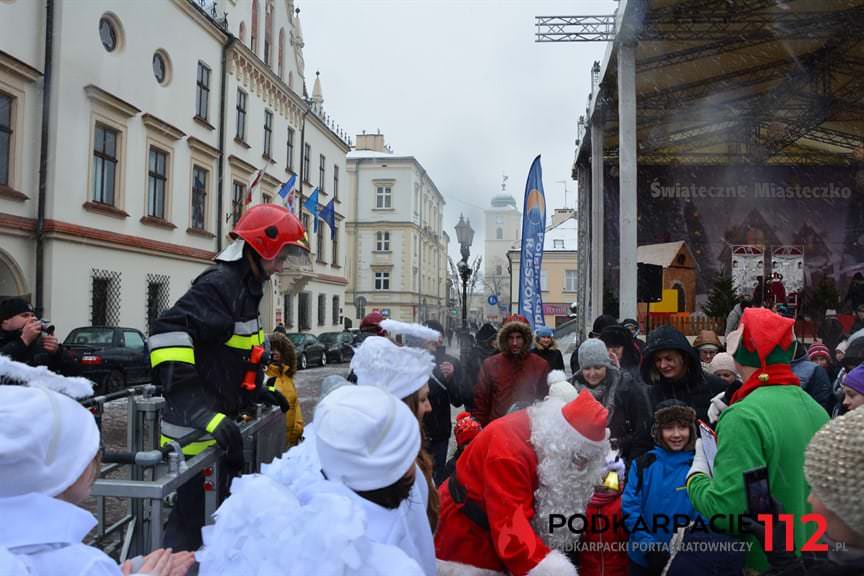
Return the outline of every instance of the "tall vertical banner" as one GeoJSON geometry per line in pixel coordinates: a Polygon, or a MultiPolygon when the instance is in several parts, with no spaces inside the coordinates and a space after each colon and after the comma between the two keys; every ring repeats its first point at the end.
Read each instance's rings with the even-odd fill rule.
{"type": "Polygon", "coordinates": [[[533,161],[526,183],[523,214],[519,277],[519,300],[518,311],[530,321],[532,332],[536,327],[545,325],[540,282],[546,222],[545,215],[545,196],[542,183],[542,170],[539,154],[533,161]]]}

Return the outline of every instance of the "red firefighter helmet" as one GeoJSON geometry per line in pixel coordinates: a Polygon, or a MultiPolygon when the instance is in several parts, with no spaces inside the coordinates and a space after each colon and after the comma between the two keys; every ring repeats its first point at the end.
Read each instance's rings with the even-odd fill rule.
{"type": "Polygon", "coordinates": [[[380,323],[386,319],[384,315],[377,311],[373,311],[365,316],[362,321],[360,327],[360,332],[368,332],[380,336],[385,336],[386,332],[380,328],[380,323]]]}
{"type": "Polygon", "coordinates": [[[253,207],[242,216],[230,234],[232,238],[241,238],[265,260],[274,260],[285,246],[296,246],[308,252],[309,248],[308,241],[305,230],[299,220],[286,208],[272,204],[261,204],[253,207]]]}

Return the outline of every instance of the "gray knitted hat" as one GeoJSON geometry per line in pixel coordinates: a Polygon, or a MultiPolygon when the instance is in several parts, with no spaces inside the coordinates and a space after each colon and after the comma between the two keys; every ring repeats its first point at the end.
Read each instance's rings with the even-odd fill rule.
{"type": "Polygon", "coordinates": [[[582,343],[578,350],[578,358],[580,368],[604,366],[608,368],[612,367],[607,348],[605,343],[601,340],[597,338],[589,338],[582,343]]]}
{"type": "Polygon", "coordinates": [[[839,516],[851,529],[859,534],[864,536],[864,502],[860,494],[860,481],[864,465],[864,408],[859,408],[829,422],[814,435],[807,448],[805,459],[805,475],[815,495],[824,503],[826,507],[839,516]]]}

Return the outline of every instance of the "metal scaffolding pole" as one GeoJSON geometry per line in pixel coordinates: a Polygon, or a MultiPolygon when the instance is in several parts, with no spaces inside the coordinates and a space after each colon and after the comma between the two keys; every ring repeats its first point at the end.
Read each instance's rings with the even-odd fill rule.
{"type": "Polygon", "coordinates": [[[619,144],[619,191],[620,201],[619,222],[620,246],[619,255],[620,261],[619,284],[619,318],[637,318],[637,143],[636,120],[636,42],[623,42],[619,48],[618,58],[619,144]]]}
{"type": "Polygon", "coordinates": [[[590,235],[591,239],[590,288],[590,317],[591,321],[603,313],[604,273],[604,211],[603,178],[604,114],[601,108],[596,108],[592,117],[591,136],[591,224],[590,235]]]}

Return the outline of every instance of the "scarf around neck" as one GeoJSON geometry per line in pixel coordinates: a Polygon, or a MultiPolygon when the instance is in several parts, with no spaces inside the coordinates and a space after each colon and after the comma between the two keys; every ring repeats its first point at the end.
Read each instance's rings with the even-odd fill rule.
{"type": "Polygon", "coordinates": [[[743,399],[756,389],[763,387],[772,386],[789,385],[800,386],[800,380],[794,373],[789,364],[772,364],[759,369],[750,376],[733,395],[731,401],[730,405],[735,403],[743,399]]]}

